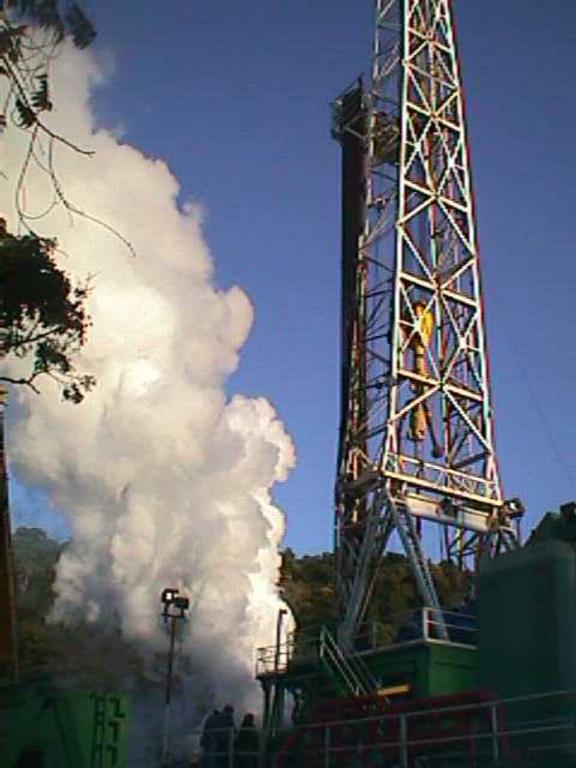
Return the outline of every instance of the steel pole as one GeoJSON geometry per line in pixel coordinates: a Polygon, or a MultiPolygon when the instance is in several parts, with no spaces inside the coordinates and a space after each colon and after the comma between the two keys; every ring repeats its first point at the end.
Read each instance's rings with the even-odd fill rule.
{"type": "Polygon", "coordinates": [[[18,660],[15,595],[14,558],[12,543],[9,504],[8,477],[4,441],[4,414],[7,391],[0,385],[0,679],[4,677],[9,680],[18,681],[18,660]]]}
{"type": "Polygon", "coordinates": [[[275,673],[278,673],[279,668],[280,664],[281,646],[281,634],[283,619],[287,612],[286,609],[281,608],[278,612],[276,627],[276,645],[275,649],[274,670],[275,673]]]}
{"type": "Polygon", "coordinates": [[[169,739],[170,719],[171,693],[173,661],[175,642],[175,635],[176,617],[170,616],[170,644],[165,695],[165,710],[163,736],[162,759],[162,765],[167,765],[169,754],[169,739]]]}

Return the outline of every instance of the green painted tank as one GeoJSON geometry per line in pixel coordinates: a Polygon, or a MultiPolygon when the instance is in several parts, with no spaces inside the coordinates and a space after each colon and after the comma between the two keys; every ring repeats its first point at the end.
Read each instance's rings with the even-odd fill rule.
{"type": "Polygon", "coordinates": [[[483,686],[492,690],[498,697],[514,700],[505,705],[507,726],[513,733],[516,723],[539,723],[533,735],[523,740],[523,748],[533,751],[554,750],[554,764],[551,758],[548,765],[576,766],[576,745],[573,734],[573,724],[576,717],[576,570],[576,519],[574,505],[565,505],[560,514],[549,513],[543,519],[526,546],[481,564],[478,581],[479,672],[483,686]],[[535,697],[525,702],[527,696],[535,697]]]}
{"type": "Polygon", "coordinates": [[[374,676],[380,680],[382,689],[405,685],[412,696],[421,697],[455,693],[475,689],[478,685],[476,649],[442,642],[423,642],[392,647],[383,652],[372,654],[365,659],[374,676]]]}
{"type": "Polygon", "coordinates": [[[576,557],[574,546],[563,540],[537,540],[523,548],[505,554],[482,565],[478,582],[478,610],[480,674],[483,682],[502,696],[517,696],[576,687],[576,557]]]}
{"type": "Polygon", "coordinates": [[[33,684],[0,686],[0,764],[3,768],[56,766],[60,768],[125,768],[127,759],[127,731],[129,706],[127,693],[100,693],[59,689],[49,685],[33,684]]]}

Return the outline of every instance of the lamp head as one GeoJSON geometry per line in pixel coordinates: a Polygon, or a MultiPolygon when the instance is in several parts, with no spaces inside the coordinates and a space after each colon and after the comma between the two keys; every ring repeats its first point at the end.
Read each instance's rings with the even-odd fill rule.
{"type": "Polygon", "coordinates": [[[179,597],[175,597],[173,601],[174,607],[178,609],[183,612],[189,609],[190,602],[188,598],[180,596],[179,597]]]}
{"type": "Polygon", "coordinates": [[[522,517],[525,512],[525,508],[523,502],[518,498],[513,498],[505,500],[505,506],[507,510],[512,517],[522,517]]]}
{"type": "Polygon", "coordinates": [[[180,590],[173,588],[167,588],[162,591],[161,599],[166,607],[174,603],[178,599],[177,596],[180,590]]]}

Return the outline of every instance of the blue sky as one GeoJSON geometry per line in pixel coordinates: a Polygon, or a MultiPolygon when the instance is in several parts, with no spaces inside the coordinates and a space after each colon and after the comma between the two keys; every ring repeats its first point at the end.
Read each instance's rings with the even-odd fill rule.
{"type": "MultiPolygon", "coordinates": [[[[269,396],[296,442],[299,466],[276,494],[289,519],[286,543],[301,552],[328,549],[332,546],[332,496],[337,434],[339,266],[339,149],[329,136],[329,102],[370,64],[373,0],[223,0],[144,3],[133,0],[85,0],[99,31],[98,47],[115,55],[115,78],[97,92],[95,104],[103,126],[122,126],[126,140],[147,154],[165,159],[181,182],[182,199],[192,197],[206,208],[206,237],[215,260],[216,282],[223,287],[238,283],[255,304],[256,320],[237,372],[229,382],[229,392],[269,396]]],[[[573,330],[576,323],[574,242],[576,226],[572,182],[576,178],[574,73],[576,62],[576,7],[571,0],[537,0],[453,0],[465,88],[486,305],[498,450],[505,493],[525,499],[529,528],[543,512],[576,495],[574,377],[576,358],[573,330]]],[[[16,487],[12,493],[19,523],[52,520],[52,530],[63,532],[63,526],[42,510],[45,501],[16,487]]]]}

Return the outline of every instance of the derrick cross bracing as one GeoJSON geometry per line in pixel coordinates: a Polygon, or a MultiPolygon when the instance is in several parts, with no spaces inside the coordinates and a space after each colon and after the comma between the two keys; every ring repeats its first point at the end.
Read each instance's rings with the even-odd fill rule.
{"type": "Polygon", "coordinates": [[[440,524],[445,554],[463,564],[483,551],[494,552],[517,544],[512,519],[522,511],[503,500],[494,446],[480,278],[461,82],[449,0],[377,0],[375,39],[370,83],[354,83],[333,105],[333,135],[342,144],[343,211],[341,420],[336,493],[336,542],[341,613],[340,642],[351,647],[367,608],[376,568],[392,533],[396,532],[410,560],[424,603],[438,608],[439,604],[423,545],[423,520],[440,524]]]}

